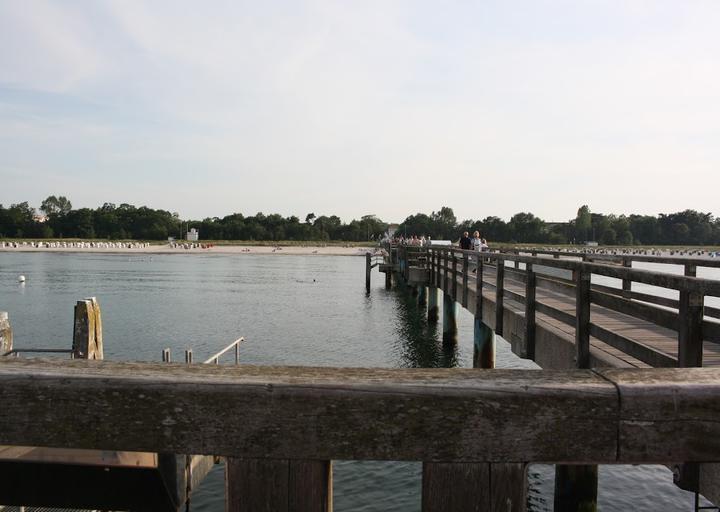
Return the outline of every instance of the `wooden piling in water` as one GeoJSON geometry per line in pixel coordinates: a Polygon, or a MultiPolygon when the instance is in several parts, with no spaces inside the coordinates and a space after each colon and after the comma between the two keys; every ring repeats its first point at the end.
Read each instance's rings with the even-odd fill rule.
{"type": "Polygon", "coordinates": [[[366,291],[370,292],[371,284],[371,277],[372,261],[372,257],[371,253],[367,252],[366,255],[366,280],[365,278],[366,291]]]}
{"type": "Polygon", "coordinates": [[[12,350],[13,344],[13,340],[12,331],[9,319],[8,313],[6,312],[0,311],[0,356],[9,351],[12,350]]]}
{"type": "Polygon", "coordinates": [[[92,359],[99,360],[104,358],[103,347],[102,325],[100,307],[95,297],[88,299],[77,301],[74,311],[74,318],[73,341],[72,347],[73,353],[73,357],[79,359],[92,359]]]}
{"type": "Polygon", "coordinates": [[[422,285],[417,286],[418,292],[418,306],[422,308],[423,308],[427,305],[427,301],[428,287],[422,285]]]}

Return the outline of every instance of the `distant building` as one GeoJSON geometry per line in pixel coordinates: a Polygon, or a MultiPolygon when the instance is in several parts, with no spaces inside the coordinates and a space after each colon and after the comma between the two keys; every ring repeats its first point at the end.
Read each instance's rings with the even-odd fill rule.
{"type": "Polygon", "coordinates": [[[199,239],[199,231],[195,228],[191,228],[186,234],[186,240],[189,241],[198,241],[199,239]]]}

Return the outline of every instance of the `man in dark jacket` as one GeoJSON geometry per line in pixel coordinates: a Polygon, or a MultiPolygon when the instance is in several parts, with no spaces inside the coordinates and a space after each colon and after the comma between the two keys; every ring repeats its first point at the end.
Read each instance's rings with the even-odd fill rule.
{"type": "Polygon", "coordinates": [[[471,240],[469,237],[469,233],[465,231],[459,241],[459,245],[460,249],[465,250],[470,250],[471,248],[471,240]]]}

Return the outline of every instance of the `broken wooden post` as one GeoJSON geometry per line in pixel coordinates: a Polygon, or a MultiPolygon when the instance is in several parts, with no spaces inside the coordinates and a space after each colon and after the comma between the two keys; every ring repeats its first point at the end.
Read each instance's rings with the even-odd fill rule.
{"type": "Polygon", "coordinates": [[[78,301],[74,309],[74,319],[73,340],[72,349],[74,358],[99,360],[104,358],[103,348],[102,325],[100,307],[95,297],[78,301]]]}
{"type": "Polygon", "coordinates": [[[13,341],[12,330],[10,325],[8,313],[6,312],[0,311],[0,356],[12,350],[13,345],[13,341]]]}

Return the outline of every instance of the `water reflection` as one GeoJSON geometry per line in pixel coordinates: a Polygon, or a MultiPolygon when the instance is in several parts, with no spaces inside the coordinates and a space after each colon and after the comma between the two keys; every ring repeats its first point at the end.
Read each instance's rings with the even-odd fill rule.
{"type": "Polygon", "coordinates": [[[438,324],[428,324],[426,316],[426,307],[418,305],[417,294],[413,294],[411,288],[406,286],[398,286],[392,290],[395,304],[394,327],[396,342],[396,349],[400,366],[412,368],[450,368],[459,366],[457,343],[445,343],[441,342],[442,334],[438,324]]]}

